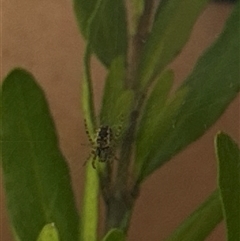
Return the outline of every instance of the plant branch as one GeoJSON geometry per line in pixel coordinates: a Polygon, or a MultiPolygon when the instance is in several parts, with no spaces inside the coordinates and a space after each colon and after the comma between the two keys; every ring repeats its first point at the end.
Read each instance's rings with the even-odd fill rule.
{"type": "Polygon", "coordinates": [[[137,78],[137,70],[141,53],[147,39],[151,26],[151,22],[154,4],[154,0],[148,0],[146,1],[145,2],[145,7],[142,15],[139,20],[136,33],[132,36],[131,37],[129,43],[128,70],[127,77],[126,81],[127,81],[126,85],[134,90],[136,90],[139,86],[137,78]]]}
{"type": "Polygon", "coordinates": [[[134,140],[139,112],[144,101],[144,94],[139,95],[138,90],[139,84],[137,80],[137,73],[136,73],[140,56],[145,42],[144,40],[147,38],[149,32],[150,26],[151,20],[150,22],[152,12],[153,4],[153,0],[150,0],[145,2],[145,8],[142,15],[139,20],[137,31],[130,41],[130,47],[129,51],[132,52],[129,58],[128,73],[128,82],[131,83],[131,87],[134,92],[134,98],[133,102],[132,109],[129,120],[128,127],[123,138],[120,156],[119,166],[118,168],[116,184],[116,190],[120,190],[127,186],[127,181],[128,171],[132,153],[132,147],[134,140]]]}
{"type": "Polygon", "coordinates": [[[139,88],[139,83],[137,79],[137,71],[140,57],[151,26],[151,18],[153,10],[154,2],[153,0],[148,0],[145,4],[145,8],[142,15],[139,20],[136,33],[130,38],[129,49],[129,59],[128,63],[127,76],[125,84],[126,88],[131,88],[134,92],[134,99],[132,105],[132,110],[129,117],[128,126],[124,134],[120,152],[120,159],[118,163],[116,178],[114,186],[110,196],[109,202],[107,205],[107,211],[106,230],[116,227],[123,229],[126,233],[128,227],[128,223],[130,219],[136,195],[132,195],[136,190],[128,186],[129,177],[133,146],[135,138],[137,123],[141,108],[144,102],[145,97],[144,93],[140,94],[138,90],[139,88]]]}

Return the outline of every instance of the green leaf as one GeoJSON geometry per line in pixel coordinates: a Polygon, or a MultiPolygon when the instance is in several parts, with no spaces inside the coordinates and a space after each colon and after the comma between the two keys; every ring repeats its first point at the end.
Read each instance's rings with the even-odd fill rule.
{"type": "Polygon", "coordinates": [[[54,223],[49,223],[51,224],[46,224],[43,228],[37,240],[38,241],[59,241],[59,239],[58,230],[56,228],[54,223]]]}
{"type": "Polygon", "coordinates": [[[124,5],[123,0],[101,0],[95,1],[91,0],[90,2],[81,0],[75,0],[75,9],[78,20],[82,30],[90,45],[93,51],[98,57],[101,62],[106,66],[109,67],[112,61],[119,55],[126,55],[127,49],[127,39],[126,18],[126,14],[124,5]]]}
{"type": "Polygon", "coordinates": [[[171,62],[176,55],[180,53],[181,50],[186,43],[191,33],[192,28],[198,17],[205,7],[208,0],[186,0],[182,1],[176,0],[163,0],[159,5],[153,26],[152,31],[144,49],[141,59],[139,70],[139,76],[141,84],[143,87],[150,81],[158,74],[162,71],[165,66],[171,62]]]}
{"type": "Polygon", "coordinates": [[[83,0],[75,0],[73,1],[74,7],[74,9],[77,21],[81,32],[84,37],[87,38],[89,29],[89,24],[96,7],[97,7],[99,0],[87,0],[89,1],[83,0]]]}
{"type": "Polygon", "coordinates": [[[228,241],[235,241],[240,240],[240,230],[239,226],[240,222],[240,151],[236,143],[227,135],[223,133],[219,133],[216,138],[215,145],[218,161],[219,170],[218,171],[219,175],[218,179],[220,192],[223,206],[223,212],[225,219],[227,230],[228,241]]]}
{"type": "Polygon", "coordinates": [[[8,210],[12,226],[20,240],[36,240],[43,226],[47,223],[55,223],[56,227],[59,231],[59,236],[62,241],[77,240],[78,237],[79,220],[71,186],[71,181],[68,167],[60,150],[54,124],[43,91],[36,83],[32,75],[24,70],[20,69],[14,69],[5,79],[2,86],[2,135],[1,139],[2,145],[2,159],[3,177],[8,210]]]}
{"type": "MultiPolygon", "coordinates": [[[[160,153],[163,155],[165,154],[166,156],[165,158],[172,158],[166,155],[172,152],[166,153],[162,153],[161,147],[164,143],[164,138],[166,138],[175,127],[174,121],[179,110],[188,93],[188,89],[183,89],[177,92],[174,97],[170,98],[167,102],[163,107],[162,111],[157,112],[155,117],[151,120],[153,124],[149,129],[141,130],[139,131],[144,131],[145,135],[144,137],[140,132],[137,137],[136,157],[136,161],[137,165],[135,167],[135,175],[138,176],[138,182],[140,182],[148,175],[153,171],[162,165],[162,164],[169,159],[154,159],[154,155],[158,155],[160,153]]],[[[175,151],[175,145],[171,145],[173,146],[169,146],[170,151],[175,151]]],[[[148,121],[150,122],[150,118],[148,121]]]]}
{"type": "Polygon", "coordinates": [[[165,241],[203,241],[220,222],[223,218],[222,213],[221,203],[218,191],[215,191],[209,196],[207,200],[182,223],[165,241]]]}
{"type": "Polygon", "coordinates": [[[106,81],[103,98],[101,111],[100,116],[100,120],[101,124],[108,125],[114,129],[118,129],[118,126],[121,122],[121,118],[124,118],[124,124],[129,112],[132,105],[133,94],[132,90],[124,89],[125,69],[124,58],[120,56],[112,62],[106,81]]]}
{"type": "Polygon", "coordinates": [[[150,133],[154,134],[159,122],[162,117],[161,113],[165,105],[174,80],[174,74],[172,70],[167,70],[157,79],[153,90],[148,99],[144,108],[137,135],[136,150],[136,156],[137,156],[136,160],[138,164],[136,165],[137,171],[140,171],[142,163],[144,160],[145,153],[147,153],[149,139],[145,138],[150,133]]]}
{"type": "Polygon", "coordinates": [[[111,65],[109,71],[106,81],[104,89],[101,112],[100,115],[101,123],[107,123],[110,125],[114,124],[114,121],[116,117],[112,113],[116,108],[116,104],[119,98],[122,94],[124,90],[123,87],[123,82],[125,78],[125,70],[124,57],[120,56],[114,60],[111,65]]]}
{"type": "Polygon", "coordinates": [[[114,229],[116,228],[112,229],[106,234],[106,235],[103,239],[102,241],[123,241],[125,240],[125,236],[122,230],[118,229],[114,229]]]}
{"type": "Polygon", "coordinates": [[[129,23],[128,21],[129,27],[129,32],[132,36],[137,33],[137,28],[139,20],[144,10],[145,6],[145,1],[143,0],[132,0],[130,4],[131,9],[128,11],[131,13],[131,17],[129,23]]]}
{"type": "Polygon", "coordinates": [[[141,177],[138,178],[141,180],[158,168],[185,147],[204,134],[207,129],[218,119],[227,107],[230,102],[236,97],[240,88],[239,61],[240,43],[238,38],[240,29],[239,26],[239,7],[237,7],[227,22],[225,30],[213,46],[209,48],[207,52],[200,58],[195,68],[191,74],[177,91],[174,97],[165,105],[164,109],[161,113],[162,116],[154,133],[150,133],[144,137],[150,141],[144,149],[148,150],[143,158],[145,159],[141,177]]]}

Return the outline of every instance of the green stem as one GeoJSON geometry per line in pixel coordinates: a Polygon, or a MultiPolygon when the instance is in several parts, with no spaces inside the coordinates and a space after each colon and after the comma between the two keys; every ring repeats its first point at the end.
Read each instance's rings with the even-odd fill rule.
{"type": "Polygon", "coordinates": [[[95,111],[94,106],[93,91],[91,75],[90,67],[91,55],[91,50],[88,44],[86,47],[84,58],[84,75],[82,87],[82,105],[84,117],[85,118],[88,129],[90,136],[94,136],[96,125],[95,111]]]}
{"type": "Polygon", "coordinates": [[[83,203],[81,215],[81,219],[80,236],[81,234],[80,240],[83,241],[87,240],[92,241],[96,241],[97,239],[98,214],[98,203],[99,185],[97,172],[92,166],[91,162],[89,161],[86,168],[85,185],[83,199],[83,203]]]}
{"type": "MultiPolygon", "coordinates": [[[[83,241],[87,240],[90,241],[97,241],[98,212],[98,204],[99,184],[98,175],[96,170],[92,168],[92,163],[89,159],[86,168],[85,183],[83,199],[82,213],[80,231],[80,240],[83,241]]],[[[84,115],[88,129],[89,135],[93,140],[95,127],[96,126],[95,121],[93,94],[92,88],[92,84],[90,72],[90,65],[91,49],[87,45],[84,60],[84,76],[82,88],[82,103],[84,115]]]]}

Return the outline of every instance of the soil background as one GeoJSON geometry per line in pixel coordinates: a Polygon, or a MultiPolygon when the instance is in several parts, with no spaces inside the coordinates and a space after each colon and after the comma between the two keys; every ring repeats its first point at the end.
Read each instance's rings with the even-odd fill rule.
{"type": "MultiPolygon", "coordinates": [[[[59,135],[61,148],[70,166],[77,205],[80,207],[84,178],[84,163],[89,154],[89,148],[81,145],[88,142],[84,127],[80,102],[82,70],[82,60],[84,48],[84,42],[78,30],[72,7],[72,1],[68,0],[26,0],[22,1],[8,0],[2,0],[1,13],[1,80],[14,67],[23,67],[33,73],[39,83],[45,91],[59,135]]],[[[239,97],[232,102],[215,125],[201,138],[175,157],[162,168],[151,175],[143,184],[140,196],[136,204],[129,232],[129,241],[143,241],[147,240],[156,241],[163,240],[188,215],[216,188],[217,182],[216,162],[214,152],[214,136],[220,130],[225,131],[239,143],[240,139],[239,126],[239,97]]],[[[182,82],[192,69],[202,51],[216,39],[232,9],[232,5],[211,3],[198,20],[188,43],[181,54],[171,65],[175,72],[176,80],[176,88],[182,82]]],[[[0,241],[13,241],[10,231],[8,219],[6,214],[4,194],[1,180],[0,201],[1,205],[0,222],[0,241]]],[[[94,89],[96,96],[96,107],[99,107],[105,74],[104,68],[94,60],[94,89]]],[[[225,241],[225,229],[222,222],[206,240],[210,241],[225,241]]],[[[100,221],[100,231],[103,222],[100,221]]]]}

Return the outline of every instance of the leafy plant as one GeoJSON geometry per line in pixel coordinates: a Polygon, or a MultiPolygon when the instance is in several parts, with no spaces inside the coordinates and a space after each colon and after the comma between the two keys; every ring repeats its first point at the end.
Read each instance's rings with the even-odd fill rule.
{"type": "MultiPolygon", "coordinates": [[[[220,116],[229,104],[236,96],[240,88],[239,67],[239,2],[228,20],[223,32],[213,45],[201,56],[192,72],[173,95],[169,95],[174,79],[174,72],[166,67],[179,53],[187,41],[195,22],[208,2],[200,0],[164,0],[159,3],[156,10],[153,0],[132,1],[127,12],[123,0],[74,0],[74,8],[80,30],[86,41],[86,49],[84,57],[84,68],[82,100],[82,107],[88,133],[96,153],[86,164],[85,188],[82,208],[79,214],[76,208],[67,165],[59,147],[55,127],[43,92],[31,74],[25,70],[18,68],[10,72],[3,82],[1,96],[2,125],[1,142],[3,176],[9,214],[16,240],[42,241],[53,240],[81,240],[91,241],[100,240],[97,235],[98,217],[98,197],[100,192],[106,204],[105,236],[101,240],[108,241],[125,240],[134,205],[143,181],[153,172],[202,135],[220,116]],[[94,107],[91,72],[91,57],[95,54],[108,71],[100,113],[96,113],[94,107]],[[95,130],[99,128],[101,132],[106,129],[104,138],[95,130]],[[95,158],[96,169],[91,165],[95,158]],[[97,136],[104,144],[100,144],[97,136]]],[[[239,150],[236,145],[226,134],[220,133],[216,139],[216,151],[219,163],[219,188],[166,240],[203,240],[224,217],[228,230],[228,240],[238,240],[240,216],[239,150]]]]}

